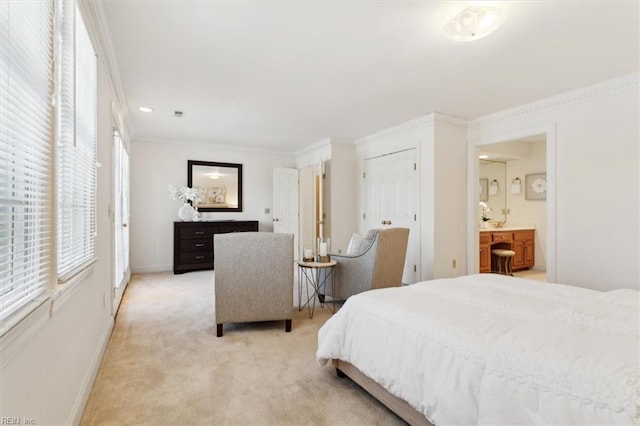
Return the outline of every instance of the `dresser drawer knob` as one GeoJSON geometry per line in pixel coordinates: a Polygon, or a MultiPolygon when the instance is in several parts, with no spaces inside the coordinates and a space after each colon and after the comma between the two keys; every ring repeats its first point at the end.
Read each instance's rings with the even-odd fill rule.
{"type": "Polygon", "coordinates": [[[196,231],[195,234],[198,235],[203,235],[204,233],[204,231],[196,231]]]}
{"type": "Polygon", "coordinates": [[[196,256],[195,259],[200,260],[200,259],[204,259],[206,257],[204,256],[196,256]]]}
{"type": "Polygon", "coordinates": [[[204,243],[199,243],[194,245],[197,247],[204,247],[204,243]]]}

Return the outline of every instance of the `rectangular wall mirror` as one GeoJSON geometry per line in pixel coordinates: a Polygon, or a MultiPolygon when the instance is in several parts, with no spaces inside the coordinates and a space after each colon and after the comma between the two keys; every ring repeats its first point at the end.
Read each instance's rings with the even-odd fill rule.
{"type": "Polygon", "coordinates": [[[242,212],[242,164],[212,162],[188,160],[188,186],[199,190],[203,199],[202,201],[194,205],[200,212],[242,212]]]}
{"type": "Polygon", "coordinates": [[[479,172],[482,189],[480,193],[480,201],[485,201],[487,205],[491,210],[488,216],[492,221],[507,222],[506,177],[506,162],[493,160],[480,160],[479,172]]]}

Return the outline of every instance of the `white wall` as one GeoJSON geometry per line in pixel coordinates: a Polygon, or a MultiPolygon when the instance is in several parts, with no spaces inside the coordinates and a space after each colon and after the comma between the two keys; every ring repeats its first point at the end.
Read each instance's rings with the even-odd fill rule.
{"type": "Polygon", "coordinates": [[[357,214],[354,210],[357,197],[356,189],[357,173],[355,154],[355,148],[353,144],[345,144],[333,142],[329,178],[330,214],[330,222],[331,248],[335,253],[339,250],[345,252],[351,236],[358,228],[357,214]]]}
{"type": "MultiPolygon", "coordinates": [[[[331,252],[345,251],[352,234],[358,230],[357,214],[354,212],[357,205],[357,174],[355,154],[355,147],[352,141],[334,138],[328,138],[313,144],[307,148],[296,153],[296,166],[300,169],[311,167],[318,167],[323,161],[326,167],[323,192],[325,218],[324,234],[331,239],[331,252]]],[[[305,211],[300,211],[301,217],[310,214],[305,211]]],[[[304,241],[308,238],[302,229],[304,241]]]]}
{"type": "Polygon", "coordinates": [[[434,124],[434,178],[435,186],[433,203],[434,215],[434,253],[433,278],[453,277],[465,274],[467,269],[466,246],[466,171],[467,167],[466,158],[466,127],[458,120],[437,114],[434,124]]]}
{"type": "MultiPolygon", "coordinates": [[[[470,123],[469,138],[471,146],[487,141],[510,140],[514,134],[522,135],[529,129],[555,128],[555,151],[547,151],[547,165],[555,159],[555,169],[546,171],[556,179],[547,183],[555,188],[555,210],[551,213],[555,218],[555,241],[550,241],[550,246],[555,244],[556,282],[603,290],[622,288],[640,288],[640,272],[638,266],[640,257],[639,196],[640,176],[639,169],[640,111],[639,104],[638,73],[576,91],[478,119],[470,123]]],[[[468,242],[472,245],[475,234],[468,233],[468,242]]]]}
{"type": "MultiPolygon", "coordinates": [[[[463,121],[438,113],[433,113],[381,131],[377,133],[357,140],[356,145],[356,156],[358,163],[358,176],[362,176],[364,160],[412,148],[417,150],[418,158],[420,210],[419,214],[420,242],[420,261],[418,279],[423,280],[461,275],[466,273],[466,161],[466,129],[463,121]],[[457,267],[452,267],[455,259],[457,267]]],[[[360,196],[357,210],[360,233],[366,232],[362,224],[362,180],[357,178],[357,191],[360,196]]]]}
{"type": "Polygon", "coordinates": [[[279,167],[285,168],[294,167],[294,159],[292,155],[255,151],[241,150],[213,145],[160,141],[145,141],[137,140],[132,144],[131,155],[131,262],[132,272],[172,271],[173,263],[173,222],[178,220],[177,212],[182,203],[178,200],[170,200],[167,185],[187,185],[187,161],[192,160],[237,163],[243,164],[243,212],[238,213],[230,212],[202,213],[202,220],[259,220],[259,231],[269,231],[273,230],[272,217],[273,169],[279,167]],[[270,209],[271,213],[265,213],[265,208],[270,209]]]}
{"type": "Polygon", "coordinates": [[[97,261],[86,276],[74,283],[57,289],[63,291],[46,302],[0,339],[0,415],[34,419],[40,425],[78,424],[113,326],[113,318],[111,314],[111,295],[113,271],[112,252],[112,219],[109,214],[112,194],[112,114],[111,103],[115,100],[103,64],[99,60],[98,91],[98,152],[97,159],[102,165],[97,174],[97,230],[96,247],[97,261]]]}
{"type": "Polygon", "coordinates": [[[512,226],[526,226],[531,224],[535,225],[535,263],[532,269],[544,271],[546,267],[547,247],[547,205],[546,200],[526,200],[524,187],[526,174],[546,172],[546,142],[529,143],[530,147],[528,158],[507,161],[506,166],[507,183],[506,190],[507,206],[510,210],[508,217],[508,224],[512,226]],[[516,177],[520,179],[522,189],[519,195],[510,193],[510,184],[516,177]]]}

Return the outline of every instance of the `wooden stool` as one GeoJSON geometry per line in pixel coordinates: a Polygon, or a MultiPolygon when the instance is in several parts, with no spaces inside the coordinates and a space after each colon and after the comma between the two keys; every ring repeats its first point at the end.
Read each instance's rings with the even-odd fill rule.
{"type": "Polygon", "coordinates": [[[498,264],[498,274],[513,275],[512,270],[512,260],[515,255],[515,251],[506,249],[495,249],[491,251],[493,255],[496,256],[496,260],[498,264]],[[504,263],[504,273],[502,271],[504,263]]]}

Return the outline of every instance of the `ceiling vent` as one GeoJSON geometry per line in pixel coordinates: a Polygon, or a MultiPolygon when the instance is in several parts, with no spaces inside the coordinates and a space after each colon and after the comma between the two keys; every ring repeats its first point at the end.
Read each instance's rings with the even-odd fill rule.
{"type": "Polygon", "coordinates": [[[176,111],[178,110],[174,111],[174,116],[178,118],[181,118],[183,115],[183,111],[176,111]]]}

